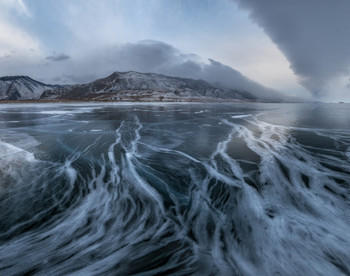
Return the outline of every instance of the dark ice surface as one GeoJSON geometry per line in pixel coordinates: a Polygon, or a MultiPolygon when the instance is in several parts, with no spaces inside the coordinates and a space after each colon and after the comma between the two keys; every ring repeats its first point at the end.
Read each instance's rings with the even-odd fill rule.
{"type": "Polygon", "coordinates": [[[302,275],[350,275],[350,104],[269,104],[247,103],[225,104],[0,104],[0,275],[302,275]]]}

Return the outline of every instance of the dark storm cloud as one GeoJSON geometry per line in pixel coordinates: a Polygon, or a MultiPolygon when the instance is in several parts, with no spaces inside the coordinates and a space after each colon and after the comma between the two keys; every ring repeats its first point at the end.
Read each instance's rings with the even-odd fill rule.
{"type": "Polygon", "coordinates": [[[63,54],[59,54],[55,55],[47,56],[46,59],[52,61],[62,61],[67,60],[71,58],[69,55],[63,54]]]}
{"type": "Polygon", "coordinates": [[[233,0],[239,3],[240,7],[247,9],[250,13],[252,20],[262,27],[266,33],[286,56],[290,63],[292,69],[299,78],[301,83],[315,95],[321,95],[326,86],[327,82],[333,78],[349,74],[350,58],[350,0],[309,0],[305,1],[299,0],[268,0],[264,1],[258,0],[233,0]]]}

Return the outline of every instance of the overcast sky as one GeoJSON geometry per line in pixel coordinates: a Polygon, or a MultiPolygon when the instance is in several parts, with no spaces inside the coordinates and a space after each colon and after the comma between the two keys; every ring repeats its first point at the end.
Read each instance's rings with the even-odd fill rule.
{"type": "Polygon", "coordinates": [[[144,72],[155,72],[178,76],[204,79],[211,82],[219,82],[223,85],[270,94],[279,91],[286,95],[335,101],[350,101],[350,0],[263,0],[80,0],[0,0],[0,75],[28,75],[36,79],[49,83],[80,83],[92,81],[116,71],[134,70],[144,72]]]}

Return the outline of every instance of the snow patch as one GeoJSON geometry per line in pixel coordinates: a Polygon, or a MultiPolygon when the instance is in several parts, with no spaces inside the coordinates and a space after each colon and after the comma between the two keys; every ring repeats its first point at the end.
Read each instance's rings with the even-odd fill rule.
{"type": "Polygon", "coordinates": [[[0,140],[0,157],[2,160],[9,159],[13,159],[24,160],[30,162],[34,161],[36,160],[33,153],[27,151],[21,148],[9,143],[3,142],[5,141],[0,140]]]}
{"type": "Polygon", "coordinates": [[[238,115],[230,116],[235,119],[244,118],[252,116],[252,114],[241,114],[243,115],[238,115]]]}

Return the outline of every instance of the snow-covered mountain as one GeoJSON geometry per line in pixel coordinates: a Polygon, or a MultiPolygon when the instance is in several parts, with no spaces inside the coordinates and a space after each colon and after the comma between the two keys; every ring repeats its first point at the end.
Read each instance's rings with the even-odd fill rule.
{"type": "Polygon", "coordinates": [[[0,100],[18,100],[35,99],[39,99],[43,92],[47,90],[56,89],[60,87],[53,85],[48,85],[35,80],[27,76],[9,76],[5,77],[0,77],[0,100]]]}
{"type": "Polygon", "coordinates": [[[141,73],[130,71],[132,72],[116,72],[107,77],[87,84],[68,86],[44,92],[41,97],[43,99],[58,99],[81,100],[134,100],[138,101],[169,100],[206,100],[217,99],[247,100],[250,101],[257,99],[246,91],[214,87],[214,86],[202,80],[197,80],[185,78],[171,77],[159,74],[149,73],[141,73]]]}

